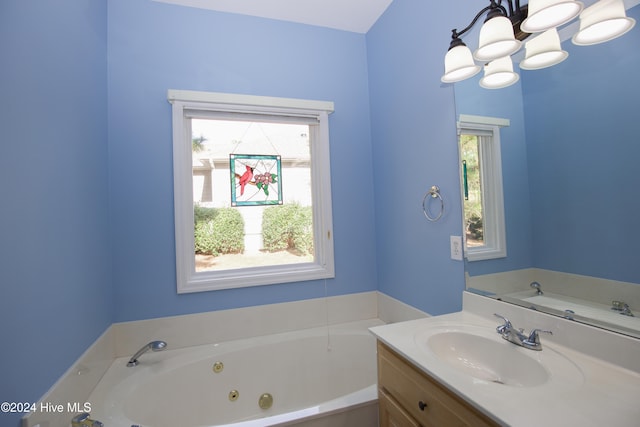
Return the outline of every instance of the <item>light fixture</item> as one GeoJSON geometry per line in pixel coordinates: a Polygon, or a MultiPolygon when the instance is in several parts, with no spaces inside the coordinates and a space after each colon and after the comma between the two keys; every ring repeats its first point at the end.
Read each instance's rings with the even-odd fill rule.
{"type": "Polygon", "coordinates": [[[513,71],[513,64],[510,56],[506,56],[492,61],[485,65],[484,70],[484,76],[480,81],[480,86],[489,89],[497,89],[506,87],[516,83],[519,79],[519,75],[513,71]]]}
{"type": "Polygon", "coordinates": [[[452,41],[449,49],[445,57],[445,73],[440,80],[445,83],[451,83],[464,80],[477,74],[481,69],[480,65],[475,64],[470,50],[460,39],[456,37],[452,41]]]}
{"type": "Polygon", "coordinates": [[[572,42],[577,45],[589,45],[596,44],[608,41],[618,37],[629,31],[635,24],[635,20],[626,16],[625,8],[622,0],[601,0],[586,9],[580,14],[580,27],[578,32],[572,38],[572,42]]]}
{"type": "Polygon", "coordinates": [[[504,0],[490,0],[490,4],[478,12],[470,24],[462,30],[453,29],[450,46],[445,58],[445,72],[441,79],[445,84],[463,80],[473,76],[479,72],[481,67],[474,62],[474,57],[476,61],[487,62],[510,55],[521,48],[522,32],[514,30],[514,26],[519,24],[526,16],[526,9],[520,8],[519,0],[515,0],[515,8],[512,0],[505,1],[508,6],[508,10],[502,4],[504,0]],[[470,30],[486,12],[486,18],[480,32],[480,41],[479,46],[472,56],[470,50],[462,41],[460,37],[470,30]]]}
{"type": "Polygon", "coordinates": [[[445,72],[441,79],[442,83],[453,83],[472,77],[478,73],[483,63],[486,72],[480,82],[481,86],[489,88],[506,87],[518,81],[519,77],[513,70],[513,64],[510,56],[519,50],[523,41],[534,33],[540,33],[525,44],[525,59],[520,62],[520,69],[534,70],[551,66],[560,63],[568,57],[568,53],[562,49],[556,27],[567,23],[579,15],[580,19],[580,30],[572,37],[573,43],[580,45],[595,44],[613,39],[629,31],[635,24],[635,20],[626,16],[623,0],[602,0],[583,10],[584,5],[581,1],[567,0],[529,0],[528,4],[521,5],[519,0],[490,0],[490,4],[479,11],[468,26],[460,31],[453,29],[449,49],[445,57],[445,72]],[[461,39],[486,13],[486,17],[480,31],[478,48],[472,55],[470,50],[461,39]]]}
{"type": "Polygon", "coordinates": [[[583,4],[577,1],[559,0],[529,0],[528,7],[528,15],[521,25],[522,31],[533,33],[542,32],[566,23],[570,21],[579,15],[583,8],[583,4]]]}
{"type": "Polygon", "coordinates": [[[512,22],[498,5],[492,0],[491,5],[484,24],[481,28],[480,32],[478,49],[474,53],[474,59],[481,61],[489,61],[513,54],[521,48],[521,42],[515,38],[512,22]]]}
{"type": "Polygon", "coordinates": [[[520,69],[531,70],[542,69],[560,63],[568,57],[568,53],[561,48],[560,38],[556,29],[552,28],[537,36],[525,43],[525,59],[519,63],[520,69]]]}

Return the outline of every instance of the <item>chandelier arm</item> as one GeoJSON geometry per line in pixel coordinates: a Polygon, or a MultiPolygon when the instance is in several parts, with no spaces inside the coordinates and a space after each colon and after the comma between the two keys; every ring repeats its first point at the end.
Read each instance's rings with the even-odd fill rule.
{"type": "MultiPolygon", "coordinates": [[[[520,12],[521,9],[520,0],[515,0],[514,3],[515,5],[514,10],[518,12],[520,12]]],[[[508,1],[511,2],[511,0],[508,1]]]]}
{"type": "MultiPolygon", "coordinates": [[[[509,11],[507,16],[510,17],[514,15],[520,8],[519,4],[519,0],[515,0],[515,8],[514,5],[514,1],[512,0],[505,0],[505,1],[508,5],[508,7],[509,11]]],[[[503,0],[498,0],[498,4],[501,5],[502,1],[503,0]]]]}
{"type": "MultiPolygon", "coordinates": [[[[528,8],[528,4],[521,7],[520,0],[514,0],[513,3],[514,3],[513,10],[509,16],[513,23],[516,20],[522,21],[523,20],[527,17],[527,13],[526,12],[528,8]],[[523,13],[523,7],[525,11],[523,13]]],[[[511,4],[513,0],[508,0],[509,4],[511,4]]]]}

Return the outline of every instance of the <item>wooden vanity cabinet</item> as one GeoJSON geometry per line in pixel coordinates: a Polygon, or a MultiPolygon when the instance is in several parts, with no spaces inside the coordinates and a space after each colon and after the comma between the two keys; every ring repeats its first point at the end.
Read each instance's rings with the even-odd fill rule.
{"type": "Polygon", "coordinates": [[[491,426],[498,426],[498,424],[454,394],[437,381],[418,369],[404,358],[379,341],[377,345],[378,355],[378,384],[379,406],[379,427],[445,427],[468,426],[472,427],[491,426]]]}

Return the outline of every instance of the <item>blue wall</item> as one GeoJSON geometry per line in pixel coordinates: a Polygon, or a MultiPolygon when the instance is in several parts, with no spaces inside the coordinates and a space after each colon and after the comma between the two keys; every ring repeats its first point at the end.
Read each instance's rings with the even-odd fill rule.
{"type": "Polygon", "coordinates": [[[173,216],[171,107],[166,98],[168,89],[184,89],[335,101],[335,112],[330,117],[331,161],[336,278],[327,282],[330,296],[375,290],[377,286],[375,264],[374,193],[370,133],[366,46],[365,35],[283,22],[175,6],[146,0],[109,0],[109,57],[108,76],[109,98],[109,157],[113,252],[116,322],[320,297],[325,295],[324,281],[287,284],[191,294],[176,295],[173,216]]]}
{"type": "MultiPolygon", "coordinates": [[[[3,139],[0,158],[1,280],[0,316],[4,327],[4,346],[0,358],[0,400],[35,401],[112,322],[140,319],[321,297],[326,293],[323,281],[288,284],[182,295],[176,295],[174,250],[170,104],[166,100],[167,88],[334,100],[336,112],[330,117],[336,278],[326,282],[331,296],[377,289],[435,315],[460,309],[464,264],[449,259],[449,235],[459,235],[461,226],[453,93],[452,87],[438,83],[452,23],[458,23],[456,8],[440,9],[438,18],[423,1],[397,0],[367,35],[175,6],[144,0],[42,0],[36,1],[4,0],[0,7],[0,37],[3,139]],[[421,201],[430,185],[440,185],[447,210],[441,221],[431,224],[423,217],[421,201]]],[[[18,416],[0,415],[0,425],[17,425],[18,416]]]]}
{"type": "MultiPolygon", "coordinates": [[[[636,25],[627,35],[604,44],[583,47],[568,43],[562,44],[569,53],[568,59],[554,67],[528,74],[523,82],[529,162],[540,166],[530,169],[531,190],[535,261],[536,267],[636,283],[640,283],[640,270],[637,265],[640,255],[637,239],[640,202],[638,195],[638,160],[640,156],[638,122],[640,107],[640,87],[637,76],[640,65],[640,26],[636,25]]],[[[636,6],[627,13],[640,23],[640,7],[636,6]]]]}
{"type": "Polygon", "coordinates": [[[439,83],[443,68],[443,59],[449,44],[452,25],[461,25],[461,17],[475,15],[470,5],[451,6],[436,8],[422,0],[395,0],[367,36],[373,153],[378,272],[378,287],[380,291],[435,315],[461,309],[461,294],[464,287],[463,262],[450,260],[450,235],[461,235],[460,187],[457,164],[458,155],[455,125],[455,110],[452,86],[439,83]],[[440,221],[432,223],[427,221],[422,212],[422,197],[432,185],[438,185],[445,202],[446,213],[440,221]]]}
{"type": "MultiPolygon", "coordinates": [[[[106,2],[97,0],[57,1],[3,0],[0,6],[0,91],[3,99],[0,109],[0,128],[2,132],[0,151],[0,321],[2,333],[2,349],[0,353],[0,401],[36,401],[111,323],[113,319],[108,213],[106,51],[106,2]]],[[[0,426],[17,426],[20,414],[0,414],[0,426]]]]}

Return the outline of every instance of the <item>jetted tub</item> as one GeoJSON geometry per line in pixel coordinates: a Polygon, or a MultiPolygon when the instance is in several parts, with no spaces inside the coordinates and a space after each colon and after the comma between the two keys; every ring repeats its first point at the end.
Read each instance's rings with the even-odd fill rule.
{"type": "Polygon", "coordinates": [[[148,352],[140,357],[138,367],[126,367],[128,357],[117,358],[88,398],[92,406],[91,418],[103,422],[105,426],[184,427],[220,426],[257,427],[280,425],[307,425],[312,426],[353,425],[362,426],[377,425],[376,357],[375,340],[367,328],[381,324],[377,319],[213,344],[171,350],[169,341],[167,350],[154,353],[148,352]]]}

